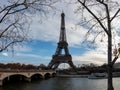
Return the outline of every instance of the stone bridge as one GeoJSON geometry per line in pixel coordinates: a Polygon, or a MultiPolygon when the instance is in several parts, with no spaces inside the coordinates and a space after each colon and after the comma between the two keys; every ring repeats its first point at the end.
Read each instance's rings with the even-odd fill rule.
{"type": "Polygon", "coordinates": [[[31,82],[32,77],[37,76],[38,78],[38,76],[42,78],[52,77],[55,76],[56,72],[57,71],[49,70],[24,70],[26,71],[22,70],[23,71],[17,70],[8,70],[10,71],[6,70],[8,71],[3,70],[1,71],[0,72],[0,86],[4,85],[3,84],[3,82],[5,79],[10,80],[11,78],[10,77],[16,76],[20,76],[22,80],[23,79],[29,82],[31,82]]]}

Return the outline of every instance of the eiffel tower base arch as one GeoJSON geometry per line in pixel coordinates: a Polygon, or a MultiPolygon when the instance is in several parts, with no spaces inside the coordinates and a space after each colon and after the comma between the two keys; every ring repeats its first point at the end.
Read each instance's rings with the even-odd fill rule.
{"type": "Polygon", "coordinates": [[[48,65],[48,69],[54,69],[54,70],[58,68],[58,67],[61,63],[65,63],[70,64],[68,65],[74,69],[75,69],[75,67],[72,61],[72,59],[71,55],[54,55],[51,61],[48,65]]]}

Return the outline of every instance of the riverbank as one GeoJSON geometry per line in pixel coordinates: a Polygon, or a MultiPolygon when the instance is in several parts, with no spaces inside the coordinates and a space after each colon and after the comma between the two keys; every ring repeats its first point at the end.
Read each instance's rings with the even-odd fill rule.
{"type": "Polygon", "coordinates": [[[57,75],[56,77],[69,78],[88,78],[88,75],[68,75],[62,74],[64,75],[57,75]]]}

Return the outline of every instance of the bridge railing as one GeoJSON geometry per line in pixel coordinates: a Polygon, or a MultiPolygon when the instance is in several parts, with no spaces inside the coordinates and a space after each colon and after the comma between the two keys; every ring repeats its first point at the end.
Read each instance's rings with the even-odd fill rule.
{"type": "Polygon", "coordinates": [[[10,70],[4,69],[0,69],[0,72],[57,72],[54,70],[10,70]]]}

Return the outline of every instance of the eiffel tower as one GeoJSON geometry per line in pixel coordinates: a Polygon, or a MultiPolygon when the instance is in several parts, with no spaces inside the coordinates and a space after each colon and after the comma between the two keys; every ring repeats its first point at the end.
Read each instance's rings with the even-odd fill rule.
{"type": "Polygon", "coordinates": [[[50,63],[48,65],[49,70],[50,69],[54,69],[58,68],[59,64],[63,63],[67,63],[71,66],[69,67],[75,68],[75,66],[74,66],[72,61],[72,57],[69,52],[68,47],[68,45],[66,37],[65,22],[65,15],[62,11],[61,16],[61,24],[60,35],[58,45],[55,53],[52,57],[52,59],[50,63]],[[63,49],[64,53],[63,55],[62,51],[63,49]]]}

